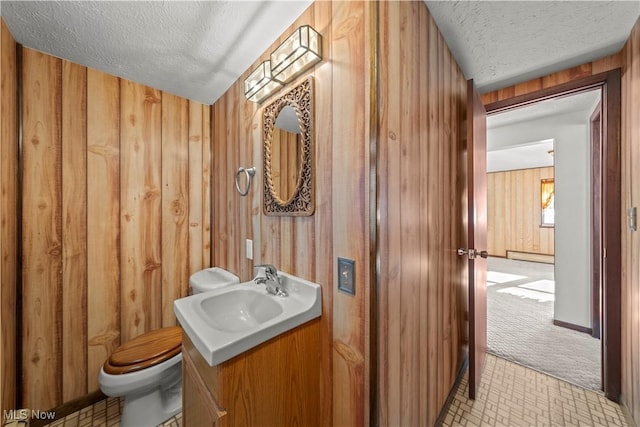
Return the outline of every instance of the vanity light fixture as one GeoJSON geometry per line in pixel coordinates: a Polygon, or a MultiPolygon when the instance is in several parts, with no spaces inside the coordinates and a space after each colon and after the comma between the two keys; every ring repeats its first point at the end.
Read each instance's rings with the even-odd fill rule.
{"type": "Polygon", "coordinates": [[[322,60],[321,51],[322,38],[320,34],[308,25],[302,25],[290,36],[270,55],[270,59],[263,62],[245,79],[244,84],[245,97],[249,100],[259,103],[277,91],[285,84],[315,64],[322,60]]]}
{"type": "Polygon", "coordinates": [[[291,80],[310,67],[322,60],[321,49],[321,35],[309,25],[304,25],[300,27],[279,46],[276,50],[272,52],[270,57],[271,61],[273,78],[278,82],[285,83],[291,80]]]}
{"type": "Polygon", "coordinates": [[[282,87],[281,83],[273,79],[270,61],[267,60],[262,63],[245,79],[244,84],[245,96],[249,101],[260,102],[278,90],[282,87]]]}

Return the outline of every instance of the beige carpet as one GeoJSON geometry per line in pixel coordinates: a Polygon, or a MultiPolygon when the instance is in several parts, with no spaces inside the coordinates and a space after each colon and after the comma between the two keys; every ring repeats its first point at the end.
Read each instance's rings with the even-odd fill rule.
{"type": "Polygon", "coordinates": [[[594,390],[601,390],[601,355],[600,340],[593,338],[589,335],[553,325],[553,265],[498,259],[490,259],[488,266],[488,285],[487,292],[488,314],[488,348],[489,352],[586,388],[594,390]]]}

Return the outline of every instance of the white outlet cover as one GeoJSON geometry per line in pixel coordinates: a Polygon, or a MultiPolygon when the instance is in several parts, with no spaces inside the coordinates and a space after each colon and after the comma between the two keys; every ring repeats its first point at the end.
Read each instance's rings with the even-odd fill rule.
{"type": "Polygon", "coordinates": [[[253,241],[249,239],[246,239],[246,258],[252,260],[253,260],[253,241]]]}

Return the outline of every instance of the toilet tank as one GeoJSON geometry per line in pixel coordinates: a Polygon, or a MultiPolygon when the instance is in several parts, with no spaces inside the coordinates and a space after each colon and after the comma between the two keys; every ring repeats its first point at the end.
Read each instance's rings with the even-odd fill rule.
{"type": "Polygon", "coordinates": [[[239,277],[228,271],[219,267],[214,267],[202,270],[201,270],[191,275],[189,282],[189,293],[192,295],[210,291],[222,287],[239,283],[239,277]]]}

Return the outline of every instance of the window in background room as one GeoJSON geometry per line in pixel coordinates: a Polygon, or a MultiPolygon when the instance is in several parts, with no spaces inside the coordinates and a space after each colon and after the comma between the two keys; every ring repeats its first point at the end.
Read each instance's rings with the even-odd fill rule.
{"type": "Polygon", "coordinates": [[[541,179],[541,227],[553,227],[555,222],[554,219],[554,179],[541,179]]]}

